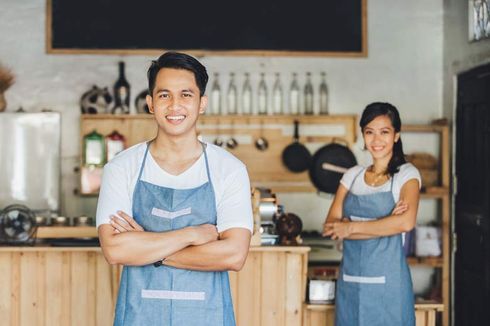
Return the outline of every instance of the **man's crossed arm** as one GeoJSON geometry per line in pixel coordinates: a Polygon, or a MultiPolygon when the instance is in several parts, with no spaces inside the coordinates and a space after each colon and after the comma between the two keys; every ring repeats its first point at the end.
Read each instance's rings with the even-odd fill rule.
{"type": "Polygon", "coordinates": [[[247,258],[251,235],[249,229],[239,228],[231,228],[219,234],[214,225],[207,224],[188,227],[178,230],[163,232],[152,232],[144,231],[142,227],[135,222],[133,218],[123,212],[118,212],[119,217],[111,216],[111,224],[104,224],[99,227],[98,231],[102,249],[107,261],[112,264],[133,265],[137,266],[150,264],[165,258],[164,265],[191,270],[210,271],[230,270],[237,271],[241,269],[247,258]]]}

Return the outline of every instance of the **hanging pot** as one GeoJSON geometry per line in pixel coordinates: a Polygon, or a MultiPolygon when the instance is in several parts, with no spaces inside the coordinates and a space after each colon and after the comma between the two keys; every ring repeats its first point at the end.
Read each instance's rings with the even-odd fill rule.
{"type": "Polygon", "coordinates": [[[338,186],[343,175],[347,170],[357,164],[356,158],[350,149],[344,145],[336,143],[334,138],[334,142],[326,145],[317,150],[313,156],[309,172],[310,179],[313,184],[319,191],[333,194],[336,193],[338,186]]]}
{"type": "Polygon", "coordinates": [[[305,171],[310,167],[311,159],[311,154],[305,146],[299,142],[299,123],[296,119],[294,122],[294,131],[293,142],[290,144],[283,150],[282,157],[283,164],[287,167],[288,170],[295,173],[299,173],[305,171]]]}

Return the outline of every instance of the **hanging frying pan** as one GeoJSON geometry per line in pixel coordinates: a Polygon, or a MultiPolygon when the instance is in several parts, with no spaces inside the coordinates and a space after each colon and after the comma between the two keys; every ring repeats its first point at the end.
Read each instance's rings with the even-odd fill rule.
{"type": "Polygon", "coordinates": [[[307,148],[299,142],[299,123],[296,119],[294,122],[294,131],[293,142],[286,147],[283,151],[282,155],[282,159],[283,163],[289,171],[296,173],[302,172],[307,170],[310,166],[311,160],[311,154],[307,148]]]}
{"type": "Polygon", "coordinates": [[[347,170],[357,164],[356,158],[350,149],[346,146],[333,142],[318,149],[313,156],[309,172],[310,179],[313,184],[319,191],[333,194],[336,193],[338,186],[343,175],[347,170]]]}

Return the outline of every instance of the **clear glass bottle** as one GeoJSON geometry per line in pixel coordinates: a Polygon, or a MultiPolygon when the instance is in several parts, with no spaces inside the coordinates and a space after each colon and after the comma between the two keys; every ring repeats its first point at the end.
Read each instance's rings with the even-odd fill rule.
{"type": "Polygon", "coordinates": [[[320,114],[329,114],[328,97],[328,87],[326,81],[326,73],[322,71],[321,76],[322,80],[319,89],[319,106],[320,114]]]}
{"type": "Polygon", "coordinates": [[[304,93],[304,114],[307,115],[312,115],[313,113],[313,88],[311,80],[311,73],[307,71],[306,84],[305,82],[304,93]]]}
{"type": "Polygon", "coordinates": [[[273,114],[282,114],[283,112],[283,97],[282,86],[280,80],[280,74],[276,72],[276,79],[273,87],[272,96],[272,110],[273,114]]]}
{"type": "Polygon", "coordinates": [[[258,113],[262,115],[268,113],[268,110],[267,105],[268,101],[267,86],[265,81],[265,77],[264,73],[261,73],[261,79],[259,83],[258,94],[258,113]]]}
{"type": "Polygon", "coordinates": [[[231,115],[237,114],[237,90],[234,79],[234,73],[230,73],[230,80],[228,88],[227,97],[227,114],[233,114],[231,115]]]}
{"type": "Polygon", "coordinates": [[[105,155],[105,148],[104,139],[103,135],[99,133],[94,129],[91,133],[87,134],[83,137],[83,166],[94,166],[101,167],[104,165],[106,156],[105,155]]]}
{"type": "Polygon", "coordinates": [[[297,73],[293,73],[293,77],[290,88],[289,97],[289,113],[292,114],[298,114],[300,113],[299,106],[299,95],[300,90],[299,85],[297,79],[297,73]]]}
{"type": "Polygon", "coordinates": [[[214,78],[213,85],[211,91],[211,104],[210,109],[211,107],[210,113],[214,115],[218,115],[222,113],[221,110],[221,91],[219,83],[219,75],[218,73],[214,73],[214,78]]]}
{"type": "Polygon", "coordinates": [[[112,114],[126,114],[130,113],[130,86],[125,76],[125,63],[121,61],[119,64],[119,75],[114,85],[114,93],[115,105],[112,110],[112,114]]]}
{"type": "Polygon", "coordinates": [[[249,73],[245,73],[245,78],[243,86],[242,97],[242,106],[241,110],[243,114],[247,115],[252,113],[252,90],[249,77],[249,73]]]}

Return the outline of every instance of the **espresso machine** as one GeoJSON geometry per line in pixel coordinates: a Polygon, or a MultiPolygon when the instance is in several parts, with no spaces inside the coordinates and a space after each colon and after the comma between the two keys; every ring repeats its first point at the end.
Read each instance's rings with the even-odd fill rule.
{"type": "Polygon", "coordinates": [[[280,212],[278,202],[275,194],[270,191],[272,190],[265,188],[256,188],[260,193],[260,199],[258,205],[258,210],[260,217],[260,227],[261,245],[275,245],[278,240],[278,236],[276,233],[276,227],[275,222],[276,218],[280,212]]]}

